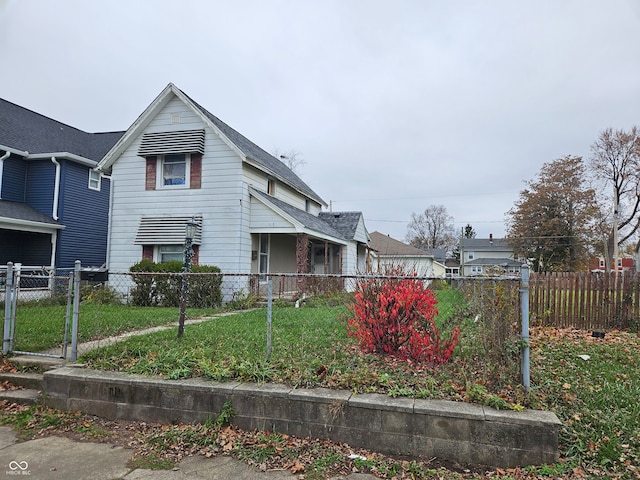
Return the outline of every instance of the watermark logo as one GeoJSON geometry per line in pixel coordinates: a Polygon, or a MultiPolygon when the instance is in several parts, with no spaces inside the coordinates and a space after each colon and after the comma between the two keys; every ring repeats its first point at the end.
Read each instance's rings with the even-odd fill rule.
{"type": "Polygon", "coordinates": [[[13,460],[8,464],[9,470],[6,471],[6,475],[31,475],[29,468],[28,462],[24,461],[17,461],[13,460]]]}

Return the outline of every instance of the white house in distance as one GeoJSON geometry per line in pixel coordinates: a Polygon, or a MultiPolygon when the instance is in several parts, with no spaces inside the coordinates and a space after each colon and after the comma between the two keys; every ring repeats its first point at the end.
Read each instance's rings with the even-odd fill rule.
{"type": "Polygon", "coordinates": [[[489,238],[462,238],[460,246],[460,275],[465,276],[486,275],[486,274],[498,272],[506,274],[520,274],[522,263],[524,262],[513,259],[513,250],[504,240],[494,239],[491,233],[489,238]]]}
{"type": "Polygon", "coordinates": [[[371,239],[369,243],[370,254],[368,262],[371,272],[382,273],[388,273],[389,270],[395,267],[401,267],[408,273],[415,273],[419,276],[444,278],[445,274],[445,266],[434,260],[434,256],[424,251],[376,231],[370,234],[371,239]]]}
{"type": "Polygon", "coordinates": [[[337,273],[352,274],[365,268],[366,248],[369,238],[361,212],[322,212],[327,203],[281,161],[253,143],[202,107],[174,85],[170,83],[147,108],[99,163],[98,168],[110,176],[112,184],[107,262],[111,272],[124,272],[145,257],[158,262],[183,258],[185,223],[193,218],[199,226],[194,242],[194,263],[219,266],[224,273],[337,273]]]}

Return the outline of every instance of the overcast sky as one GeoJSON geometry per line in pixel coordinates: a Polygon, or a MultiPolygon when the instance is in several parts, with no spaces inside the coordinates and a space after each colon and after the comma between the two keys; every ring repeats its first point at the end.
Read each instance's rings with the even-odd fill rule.
{"type": "Polygon", "coordinates": [[[504,218],[528,180],[534,179],[542,164],[570,154],[588,158],[590,146],[604,128],[628,129],[640,123],[640,0],[452,0],[262,0],[142,1],[0,0],[0,97],[88,132],[126,130],[170,81],[196,101],[267,151],[298,151],[306,163],[297,173],[335,210],[362,210],[369,231],[379,231],[403,241],[412,212],[420,212],[430,205],[444,204],[459,230],[469,222],[481,237],[505,235],[504,218]]]}

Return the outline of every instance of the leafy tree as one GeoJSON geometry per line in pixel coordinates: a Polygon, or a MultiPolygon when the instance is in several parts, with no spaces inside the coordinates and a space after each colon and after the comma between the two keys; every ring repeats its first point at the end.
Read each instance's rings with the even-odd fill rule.
{"type": "Polygon", "coordinates": [[[444,248],[448,251],[452,249],[456,242],[454,234],[454,221],[453,217],[449,215],[446,209],[443,205],[431,205],[425,209],[423,213],[412,213],[407,229],[406,241],[410,244],[420,249],[431,248],[444,248]]]}
{"type": "Polygon", "coordinates": [[[594,176],[608,187],[603,189],[610,214],[604,217],[605,233],[606,239],[605,256],[607,260],[607,265],[611,265],[615,251],[638,233],[640,226],[640,129],[634,126],[630,131],[607,129],[603,131],[591,147],[590,168],[594,176]]]}
{"type": "Polygon", "coordinates": [[[532,259],[534,271],[576,271],[586,267],[591,253],[590,244],[594,234],[594,226],[598,211],[595,191],[587,186],[586,169],[581,157],[568,156],[543,165],[538,175],[537,179],[527,182],[528,187],[520,192],[520,196],[515,205],[507,214],[507,241],[514,250],[514,256],[532,259]]]}

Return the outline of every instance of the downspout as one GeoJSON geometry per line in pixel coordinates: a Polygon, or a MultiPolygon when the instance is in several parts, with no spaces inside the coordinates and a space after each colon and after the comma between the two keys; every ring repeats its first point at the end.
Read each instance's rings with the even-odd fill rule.
{"type": "Polygon", "coordinates": [[[110,193],[109,194],[108,222],[108,227],[107,242],[106,251],[105,266],[108,268],[110,264],[111,234],[113,225],[112,224],[113,199],[114,197],[113,193],[114,189],[113,182],[111,176],[108,176],[109,180],[110,193]]]}
{"type": "Polygon", "coordinates": [[[57,221],[58,219],[58,206],[59,198],[60,178],[61,168],[60,163],[56,159],[54,155],[51,158],[52,163],[56,166],[54,193],[53,203],[52,214],[53,219],[57,221]]]}
{"type": "MultiPolygon", "coordinates": [[[[58,209],[61,167],[59,162],[56,159],[54,155],[51,158],[52,163],[56,166],[54,193],[52,212],[53,219],[57,221],[59,219],[58,214],[58,209]]],[[[51,253],[51,257],[50,264],[52,269],[56,268],[57,240],[57,230],[52,234],[51,239],[52,246],[51,253]]]]}
{"type": "Polygon", "coordinates": [[[0,200],[2,197],[2,188],[3,168],[4,160],[5,160],[9,157],[11,153],[7,150],[4,155],[0,158],[0,200]]]}

